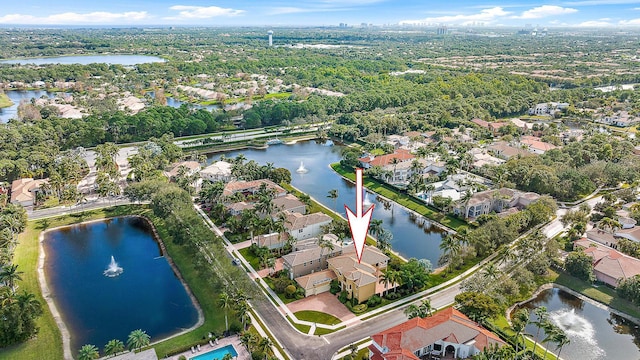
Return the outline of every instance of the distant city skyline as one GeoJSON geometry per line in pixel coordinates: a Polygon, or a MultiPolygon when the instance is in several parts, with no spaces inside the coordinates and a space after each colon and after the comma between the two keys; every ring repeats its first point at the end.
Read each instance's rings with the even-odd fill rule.
{"type": "Polygon", "coordinates": [[[90,1],[60,0],[53,3],[48,0],[33,0],[28,2],[5,2],[0,11],[0,25],[28,25],[32,26],[61,25],[95,25],[141,26],[148,25],[203,26],[286,26],[337,25],[341,23],[358,26],[362,23],[375,24],[473,26],[506,26],[523,27],[527,24],[545,27],[640,27],[640,0],[579,0],[535,2],[522,0],[515,0],[507,2],[462,0],[454,2],[443,2],[411,0],[322,0],[274,1],[254,0],[228,1],[184,0],[132,0],[90,1]]]}

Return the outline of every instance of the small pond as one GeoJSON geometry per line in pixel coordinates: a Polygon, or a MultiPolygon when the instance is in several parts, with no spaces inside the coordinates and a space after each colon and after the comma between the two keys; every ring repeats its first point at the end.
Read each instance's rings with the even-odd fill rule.
{"type": "Polygon", "coordinates": [[[47,232],[43,243],[46,256],[44,266],[45,276],[57,307],[71,335],[71,349],[74,354],[83,344],[92,344],[102,348],[110,339],[118,339],[126,342],[128,334],[133,330],[142,329],[155,341],[195,325],[198,319],[198,313],[185,288],[162,253],[145,220],[132,217],[124,217],[77,225],[47,232]]]}
{"type": "MultiPolygon", "coordinates": [[[[626,359],[640,359],[640,331],[637,325],[624,318],[592,304],[560,289],[554,288],[543,291],[534,299],[525,305],[531,312],[530,320],[534,321],[538,319],[533,313],[533,309],[542,306],[546,307],[551,321],[566,332],[571,342],[562,349],[561,357],[566,360],[626,359]]],[[[525,331],[534,338],[538,328],[534,325],[528,325],[525,331]]],[[[549,350],[555,353],[556,349],[555,344],[549,342],[549,350]]],[[[545,338],[544,332],[540,331],[539,341],[545,338]]]]}

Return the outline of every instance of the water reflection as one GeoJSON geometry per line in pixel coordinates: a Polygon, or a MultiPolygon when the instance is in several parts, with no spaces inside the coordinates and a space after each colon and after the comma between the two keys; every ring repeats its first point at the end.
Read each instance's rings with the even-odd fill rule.
{"type": "MultiPolygon", "coordinates": [[[[593,305],[559,289],[554,288],[542,292],[533,300],[523,306],[531,311],[530,321],[534,321],[538,319],[533,313],[533,309],[543,305],[547,308],[550,320],[556,325],[565,330],[571,342],[563,348],[561,356],[567,360],[625,359],[638,359],[640,355],[640,332],[637,325],[624,318],[593,305]]],[[[531,324],[526,327],[526,332],[534,337],[538,330],[535,325],[531,324]]],[[[556,351],[555,345],[551,342],[549,346],[550,351],[556,351]]],[[[538,340],[544,339],[545,335],[542,329],[538,340]]]]}
{"type": "MultiPolygon", "coordinates": [[[[273,145],[264,150],[248,149],[228,152],[224,154],[226,158],[233,158],[240,154],[244,155],[248,161],[253,159],[262,166],[269,162],[273,162],[275,167],[285,167],[292,173],[292,185],[311,196],[317,201],[331,209],[337,208],[344,217],[343,203],[353,208],[355,204],[355,186],[335,173],[328,165],[341,159],[341,146],[323,146],[323,142],[309,141],[288,145],[273,145]],[[335,202],[326,196],[331,189],[338,190],[338,197],[335,202]],[[305,174],[295,173],[302,161],[309,172],[305,174]]],[[[393,235],[393,249],[405,257],[425,258],[436,264],[441,252],[439,247],[444,231],[429,222],[414,217],[411,212],[394,203],[377,196],[370,196],[370,201],[375,207],[373,218],[382,220],[384,228],[390,231],[393,235]]],[[[209,163],[219,159],[220,154],[212,154],[209,158],[209,163]]]]}

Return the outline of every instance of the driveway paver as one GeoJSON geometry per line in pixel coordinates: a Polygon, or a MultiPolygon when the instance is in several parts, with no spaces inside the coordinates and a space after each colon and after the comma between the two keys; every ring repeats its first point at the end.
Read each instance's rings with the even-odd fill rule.
{"type": "Polygon", "coordinates": [[[336,296],[328,292],[314,295],[292,302],[287,305],[291,312],[293,313],[304,310],[311,310],[323,312],[334,316],[338,318],[342,321],[345,321],[354,318],[355,316],[350,310],[338,300],[336,296]]]}

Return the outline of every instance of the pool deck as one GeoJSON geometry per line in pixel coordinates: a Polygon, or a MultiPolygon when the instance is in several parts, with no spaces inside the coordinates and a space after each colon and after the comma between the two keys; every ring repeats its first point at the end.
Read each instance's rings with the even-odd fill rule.
{"type": "Polygon", "coordinates": [[[200,350],[193,353],[189,350],[182,353],[177,354],[170,357],[167,359],[173,360],[177,360],[182,354],[188,359],[192,358],[210,351],[224,347],[230,344],[234,347],[238,354],[238,356],[234,359],[241,360],[251,360],[251,354],[247,350],[245,346],[241,343],[238,335],[234,336],[218,339],[218,344],[214,344],[213,348],[209,344],[201,345],[200,350]]]}

